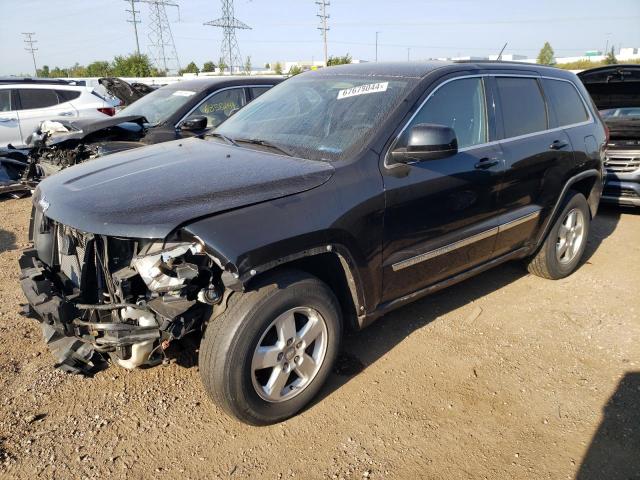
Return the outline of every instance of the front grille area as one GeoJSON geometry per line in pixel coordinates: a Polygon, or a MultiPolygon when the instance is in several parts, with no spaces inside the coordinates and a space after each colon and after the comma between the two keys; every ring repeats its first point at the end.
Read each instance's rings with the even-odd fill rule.
{"type": "Polygon", "coordinates": [[[79,287],[82,275],[82,270],[84,266],[86,259],[87,241],[85,236],[67,227],[58,224],[56,227],[56,241],[58,260],[60,270],[72,283],[75,287],[79,287]]]}
{"type": "Polygon", "coordinates": [[[617,173],[632,173],[640,169],[640,152],[625,153],[617,152],[613,152],[609,151],[605,159],[605,166],[608,172],[617,173]]]}

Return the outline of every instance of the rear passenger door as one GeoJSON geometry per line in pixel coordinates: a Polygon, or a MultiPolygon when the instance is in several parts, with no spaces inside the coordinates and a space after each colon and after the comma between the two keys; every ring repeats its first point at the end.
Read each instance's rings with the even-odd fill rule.
{"type": "Polygon", "coordinates": [[[50,88],[17,88],[20,101],[20,109],[18,112],[18,117],[22,133],[25,140],[30,135],[37,129],[42,121],[47,120],[73,119],[76,115],[76,110],[68,103],[60,104],[60,100],[55,90],[50,88]]]}
{"type": "Polygon", "coordinates": [[[16,92],[12,89],[6,88],[0,90],[0,147],[4,147],[10,144],[15,146],[19,146],[23,144],[17,112],[16,99],[16,92]]]}
{"type": "Polygon", "coordinates": [[[568,170],[573,166],[573,153],[570,139],[562,129],[554,128],[550,110],[543,91],[540,78],[533,76],[494,76],[493,85],[496,92],[499,136],[499,143],[505,163],[503,179],[497,194],[501,225],[495,248],[496,255],[524,246],[532,237],[544,215],[541,206],[553,204],[568,170]]]}

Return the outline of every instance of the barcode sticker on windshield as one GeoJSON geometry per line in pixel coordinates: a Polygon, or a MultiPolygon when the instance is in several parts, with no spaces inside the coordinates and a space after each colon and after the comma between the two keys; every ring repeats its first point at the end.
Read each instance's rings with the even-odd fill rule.
{"type": "Polygon", "coordinates": [[[382,82],[380,83],[368,84],[350,88],[341,90],[338,93],[337,99],[341,99],[355,96],[373,93],[383,92],[387,90],[388,86],[388,82],[382,82]]]}
{"type": "Polygon", "coordinates": [[[193,91],[182,90],[178,90],[172,93],[173,96],[181,96],[188,97],[193,95],[196,93],[193,91]]]}

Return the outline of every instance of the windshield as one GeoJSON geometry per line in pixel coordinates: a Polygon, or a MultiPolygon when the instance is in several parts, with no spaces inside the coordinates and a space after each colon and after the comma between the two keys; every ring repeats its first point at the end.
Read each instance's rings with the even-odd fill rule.
{"type": "Polygon", "coordinates": [[[407,93],[415,80],[395,77],[332,76],[310,73],[289,79],[260,96],[222,124],[215,132],[231,139],[250,141],[261,140],[299,157],[321,160],[338,160],[363,147],[373,131],[407,93]]]}
{"type": "Polygon", "coordinates": [[[173,114],[187,103],[197,92],[190,90],[183,90],[175,88],[168,88],[164,87],[154,91],[141,98],[117,113],[116,116],[124,116],[137,115],[144,116],[149,124],[153,126],[163,123],[173,114]]]}
{"type": "Polygon", "coordinates": [[[636,108],[629,107],[631,108],[620,108],[601,110],[600,113],[603,118],[614,118],[625,119],[640,118],[640,107],[634,107],[636,108]]]}

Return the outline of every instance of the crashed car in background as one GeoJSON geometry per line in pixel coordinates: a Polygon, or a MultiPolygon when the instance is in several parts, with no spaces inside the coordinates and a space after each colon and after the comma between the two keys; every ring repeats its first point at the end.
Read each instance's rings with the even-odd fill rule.
{"type": "Polygon", "coordinates": [[[640,206],[640,65],[612,65],[586,70],[577,74],[590,94],[609,130],[609,138],[605,162],[607,176],[602,198],[602,202],[631,206],[640,206]]]}
{"type": "Polygon", "coordinates": [[[162,87],[142,97],[112,117],[99,120],[71,120],[57,119],[43,122],[38,130],[29,138],[27,151],[13,151],[14,158],[20,155],[25,165],[22,179],[26,189],[31,189],[38,181],[67,167],[112,153],[139,147],[188,137],[201,136],[211,129],[216,127],[239,109],[281,81],[280,77],[211,77],[184,81],[162,87]]]}
{"type": "Polygon", "coordinates": [[[158,88],[158,86],[151,86],[143,83],[135,82],[129,83],[117,77],[106,77],[98,79],[98,82],[109,94],[121,102],[119,107],[124,107],[130,105],[144,96],[152,92],[158,88]]]}

